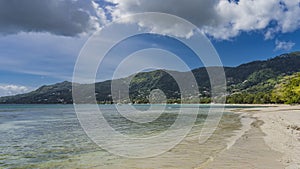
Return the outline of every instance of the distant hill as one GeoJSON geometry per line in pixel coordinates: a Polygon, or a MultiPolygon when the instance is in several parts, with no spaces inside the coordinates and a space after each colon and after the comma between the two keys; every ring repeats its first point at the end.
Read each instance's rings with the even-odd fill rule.
{"type": "Polygon", "coordinates": [[[64,82],[52,85],[48,85],[42,86],[36,90],[25,94],[21,94],[13,96],[1,97],[0,99],[0,103],[12,104],[28,104],[45,103],[49,104],[64,103],[72,103],[72,83],[66,81],[64,82]]]}
{"type": "MultiPolygon", "coordinates": [[[[279,98],[275,99],[275,90],[278,91],[278,86],[284,82],[287,77],[295,77],[295,73],[300,72],[300,52],[287,53],[268,60],[251,62],[235,67],[226,67],[224,68],[227,80],[228,92],[227,102],[230,103],[288,103],[287,101],[281,100],[279,98]]],[[[124,93],[120,93],[120,101],[125,102],[146,103],[150,101],[147,98],[151,90],[156,89],[161,89],[166,94],[169,103],[180,102],[180,93],[178,85],[175,81],[169,74],[162,70],[158,70],[154,71],[140,73],[134,76],[130,84],[130,97],[131,101],[123,99],[124,93]]],[[[13,96],[1,97],[0,99],[0,103],[5,104],[54,104],[59,103],[68,104],[73,103],[72,96],[72,83],[66,81],[58,84],[43,86],[36,90],[25,94],[21,94],[13,96]]],[[[199,98],[202,103],[206,103],[210,102],[210,84],[208,75],[206,69],[204,67],[192,70],[192,72],[196,78],[201,96],[190,97],[190,102],[199,102],[199,98]]],[[[112,103],[111,92],[111,85],[112,81],[108,80],[109,81],[100,82],[95,84],[95,92],[98,103],[112,103]]],[[[81,93],[84,93],[84,87],[93,87],[93,84],[75,84],[78,89],[82,89],[81,93]]],[[[187,72],[178,72],[172,71],[179,76],[185,76],[187,72]]],[[[90,102],[89,98],[87,97],[85,102],[90,102]]],[[[298,103],[297,99],[294,99],[293,103],[298,103]]],[[[119,79],[124,81],[129,78],[119,79]]]]}

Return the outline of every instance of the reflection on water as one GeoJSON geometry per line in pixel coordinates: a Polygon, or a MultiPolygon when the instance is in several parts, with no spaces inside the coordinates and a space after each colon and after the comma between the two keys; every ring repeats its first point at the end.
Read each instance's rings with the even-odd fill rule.
{"type": "MultiPolygon", "coordinates": [[[[240,125],[238,116],[230,113],[225,113],[218,128],[212,137],[205,144],[199,145],[198,138],[209,107],[205,105],[201,107],[195,126],[187,137],[177,146],[173,149],[159,156],[145,159],[128,159],[111,154],[103,150],[93,143],[86,135],[80,126],[72,105],[0,105],[0,168],[105,168],[129,168],[193,168],[204,162],[226,147],[226,139],[234,134],[234,130],[239,129],[240,125]]],[[[157,119],[151,123],[141,124],[131,122],[117,114],[113,105],[101,105],[105,118],[115,129],[124,134],[139,136],[148,136],[157,134],[169,128],[173,123],[177,116],[179,105],[169,105],[164,113],[157,119]]],[[[139,110],[147,109],[147,105],[138,105],[139,110]]],[[[183,108],[188,110],[190,106],[199,106],[197,105],[187,105],[183,108]]]]}

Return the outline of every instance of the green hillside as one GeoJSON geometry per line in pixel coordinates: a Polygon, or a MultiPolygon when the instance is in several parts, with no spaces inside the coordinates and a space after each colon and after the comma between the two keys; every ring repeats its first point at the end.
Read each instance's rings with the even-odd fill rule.
{"type": "MultiPolygon", "coordinates": [[[[256,61],[248,63],[235,67],[224,67],[227,80],[227,103],[247,103],[251,104],[274,103],[284,103],[289,104],[300,103],[300,52],[292,52],[294,53],[285,54],[263,61],[256,61]]],[[[162,70],[156,70],[156,71],[140,73],[134,76],[130,82],[130,100],[125,100],[123,96],[126,95],[121,91],[119,100],[124,103],[132,102],[137,103],[149,103],[148,96],[153,89],[161,89],[165,94],[169,103],[180,103],[181,95],[179,88],[175,80],[169,74],[162,70]]],[[[61,103],[68,104],[73,103],[72,96],[72,82],[63,82],[53,85],[43,86],[33,92],[12,96],[0,98],[0,103],[5,104],[48,104],[61,103]]],[[[101,82],[94,84],[79,84],[73,85],[79,89],[82,96],[86,97],[83,102],[88,103],[92,102],[91,97],[94,93],[87,93],[86,87],[95,88],[95,94],[98,103],[112,103],[111,88],[112,81],[107,81],[101,82]]],[[[185,98],[185,102],[196,103],[210,103],[210,83],[206,68],[199,68],[192,71],[197,81],[199,89],[200,95],[195,95],[185,98]]],[[[172,73],[182,77],[186,76],[187,72],[177,72],[173,71],[172,73]]],[[[129,77],[122,79],[118,79],[115,81],[128,81],[129,77]]],[[[212,67],[209,69],[219,69],[212,67]]]]}
{"type": "Polygon", "coordinates": [[[275,87],[271,94],[271,101],[275,103],[297,104],[299,104],[300,102],[300,73],[295,73],[294,75],[288,76],[283,77],[275,87]]]}

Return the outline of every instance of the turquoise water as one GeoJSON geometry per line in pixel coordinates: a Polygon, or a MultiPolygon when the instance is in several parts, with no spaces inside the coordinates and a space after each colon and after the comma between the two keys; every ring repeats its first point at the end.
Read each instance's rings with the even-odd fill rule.
{"type": "MultiPolygon", "coordinates": [[[[225,140],[234,134],[234,131],[239,129],[240,125],[238,116],[230,113],[225,113],[215,134],[205,145],[198,145],[197,141],[200,129],[206,117],[209,106],[203,105],[198,115],[195,126],[185,141],[172,150],[158,157],[142,160],[128,159],[111,154],[100,148],[89,139],[81,127],[74,110],[73,105],[0,105],[0,168],[99,168],[191,168],[196,166],[208,159],[226,146],[225,140]],[[183,166],[178,165],[183,164],[183,166]]],[[[176,119],[180,105],[168,105],[164,113],[156,120],[150,123],[142,124],[134,123],[120,116],[113,105],[99,105],[105,117],[112,127],[121,133],[128,135],[146,136],[162,132],[170,127],[176,119]]],[[[136,108],[140,110],[147,110],[149,105],[137,105],[136,108]]],[[[188,109],[199,105],[187,105],[182,109],[188,109]]]]}
{"type": "Polygon", "coordinates": [[[0,140],[1,140],[0,145],[0,166],[5,167],[13,167],[22,166],[25,164],[32,164],[50,160],[63,159],[67,159],[71,156],[79,153],[83,153],[93,151],[97,148],[85,135],[78,122],[72,105],[68,105],[64,106],[60,105],[0,105],[0,133],[1,131],[0,140]]]}

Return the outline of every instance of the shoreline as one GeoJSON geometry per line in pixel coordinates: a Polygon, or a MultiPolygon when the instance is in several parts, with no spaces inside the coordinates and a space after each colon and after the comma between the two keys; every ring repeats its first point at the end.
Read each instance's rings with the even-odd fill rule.
{"type": "Polygon", "coordinates": [[[300,169],[300,126],[300,105],[259,105],[245,104],[233,105],[226,105],[223,117],[219,124],[218,128],[209,140],[202,144],[199,144],[199,136],[201,128],[201,123],[193,127],[195,127],[183,141],[172,149],[156,157],[144,159],[128,159],[115,156],[105,151],[93,151],[80,154],[72,155],[65,159],[60,161],[53,160],[39,163],[28,163],[28,168],[70,168],[77,166],[95,168],[105,168],[109,169],[116,168],[136,168],[140,169],[159,168],[169,169],[180,168],[185,168],[189,169],[193,168],[202,169],[238,169],[242,168],[251,169],[264,169],[268,168],[281,169],[300,169]]]}
{"type": "MultiPolygon", "coordinates": [[[[243,126],[236,135],[232,143],[229,143],[227,149],[221,152],[214,158],[198,167],[197,169],[209,169],[218,168],[222,169],[241,168],[252,168],[254,169],[259,168],[263,169],[267,168],[278,169],[300,169],[300,105],[267,105],[239,104],[238,106],[255,106],[255,108],[227,108],[228,111],[236,113],[240,115],[243,126]]],[[[236,106],[231,104],[228,106],[236,106]]]]}

